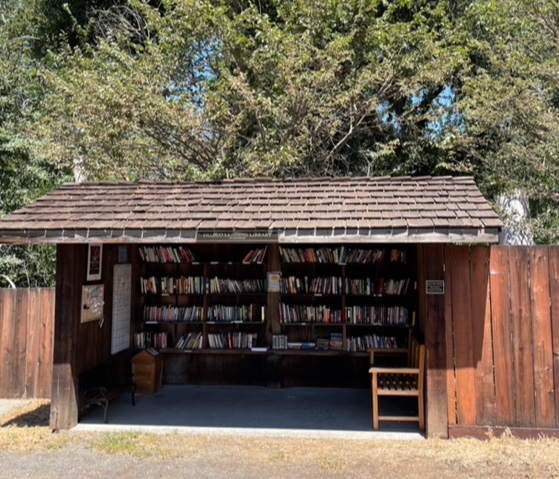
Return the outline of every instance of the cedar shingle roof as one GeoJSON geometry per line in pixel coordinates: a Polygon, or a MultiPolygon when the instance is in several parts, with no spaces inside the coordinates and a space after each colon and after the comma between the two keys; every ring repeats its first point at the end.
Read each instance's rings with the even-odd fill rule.
{"type": "Polygon", "coordinates": [[[470,177],[383,177],[379,178],[330,178],[283,180],[228,180],[220,182],[69,184],[49,194],[27,207],[0,221],[0,242],[157,242],[180,242],[201,240],[203,232],[228,231],[242,232],[259,230],[275,233],[280,242],[392,241],[403,242],[495,242],[502,223],[470,177]]]}

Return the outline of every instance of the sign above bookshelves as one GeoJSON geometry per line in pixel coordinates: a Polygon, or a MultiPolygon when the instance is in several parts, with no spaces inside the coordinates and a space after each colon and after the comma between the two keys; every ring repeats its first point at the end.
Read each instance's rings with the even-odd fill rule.
{"type": "Polygon", "coordinates": [[[196,242],[209,242],[213,243],[220,242],[246,242],[251,243],[277,241],[278,239],[278,235],[277,231],[265,229],[263,230],[198,230],[196,233],[196,242]]]}

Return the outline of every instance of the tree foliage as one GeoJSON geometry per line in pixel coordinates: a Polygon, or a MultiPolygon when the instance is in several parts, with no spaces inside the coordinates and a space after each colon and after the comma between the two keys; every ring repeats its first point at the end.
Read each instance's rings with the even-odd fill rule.
{"type": "Polygon", "coordinates": [[[94,46],[68,50],[53,61],[55,68],[44,76],[54,91],[46,113],[52,121],[47,130],[50,160],[71,163],[80,160],[93,178],[111,176],[123,178],[212,175],[288,175],[405,174],[446,171],[435,141],[425,131],[441,115],[431,106],[451,82],[465,56],[453,46],[453,35],[442,2],[320,1],[279,1],[268,4],[191,0],[165,2],[162,10],[134,2],[126,14],[118,10],[121,28],[115,30],[116,20],[94,46]],[[131,28],[125,17],[143,18],[131,28]]]}
{"type": "MultiPolygon", "coordinates": [[[[32,139],[22,134],[23,126],[32,121],[33,112],[38,107],[42,89],[37,77],[38,65],[33,46],[37,38],[28,30],[29,10],[19,2],[9,2],[0,9],[0,217],[12,212],[50,190],[61,181],[61,175],[49,164],[40,161],[30,153],[32,149],[32,139]]],[[[49,246],[24,247],[0,245],[0,286],[8,286],[9,282],[6,277],[19,286],[48,286],[54,283],[54,248],[49,246]]]]}

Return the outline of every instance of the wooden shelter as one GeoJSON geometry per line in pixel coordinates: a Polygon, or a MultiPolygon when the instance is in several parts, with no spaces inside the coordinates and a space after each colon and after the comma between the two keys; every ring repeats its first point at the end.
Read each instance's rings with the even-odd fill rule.
{"type": "MultiPolygon", "coordinates": [[[[207,383],[263,384],[272,387],[297,385],[366,387],[369,381],[367,348],[374,347],[390,356],[403,348],[401,341],[411,327],[424,341],[426,348],[426,435],[448,437],[487,427],[506,426],[495,417],[495,384],[506,389],[495,376],[491,315],[488,311],[490,249],[486,245],[497,242],[502,223],[470,177],[381,178],[330,178],[287,180],[233,180],[210,183],[168,183],[74,184],[65,186],[0,221],[0,243],[55,243],[57,247],[57,275],[51,428],[68,429],[77,424],[80,405],[80,376],[101,367],[125,377],[133,354],[146,345],[159,349],[165,358],[163,383],[207,383]],[[460,414],[470,415],[459,425],[460,414]]],[[[552,417],[545,427],[557,427],[555,402],[552,417]]]]}

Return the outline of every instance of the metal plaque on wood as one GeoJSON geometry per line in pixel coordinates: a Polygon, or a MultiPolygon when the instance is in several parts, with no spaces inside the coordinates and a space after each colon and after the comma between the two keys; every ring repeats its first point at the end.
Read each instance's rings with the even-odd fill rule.
{"type": "Polygon", "coordinates": [[[196,242],[213,242],[211,243],[228,242],[255,243],[262,242],[266,243],[268,242],[277,241],[278,237],[277,231],[265,229],[267,230],[198,230],[196,236],[196,242]]]}
{"type": "Polygon", "coordinates": [[[444,280],[426,280],[426,294],[437,295],[439,295],[444,294],[445,284],[444,280]]]}

